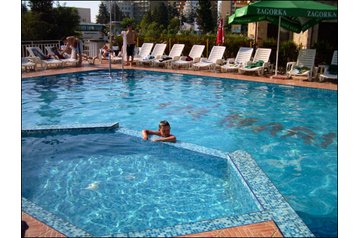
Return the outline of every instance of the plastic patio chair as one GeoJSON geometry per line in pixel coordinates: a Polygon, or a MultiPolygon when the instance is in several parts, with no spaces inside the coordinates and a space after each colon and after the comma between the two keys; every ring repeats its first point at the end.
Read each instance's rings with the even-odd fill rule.
{"type": "Polygon", "coordinates": [[[210,70],[215,68],[215,66],[220,64],[221,62],[222,64],[222,60],[226,47],[224,46],[213,46],[213,48],[212,48],[208,58],[203,58],[199,61],[201,62],[195,63],[193,65],[193,69],[196,70],[204,69],[208,68],[210,70]]]}
{"type": "Polygon", "coordinates": [[[233,71],[237,71],[239,68],[244,67],[245,67],[247,63],[251,60],[252,52],[253,52],[253,48],[247,47],[240,47],[235,59],[234,58],[230,59],[228,59],[226,64],[222,66],[221,67],[221,72],[233,71]]]}
{"type": "MultiPolygon", "coordinates": [[[[69,57],[70,58],[61,59],[57,59],[63,62],[63,66],[76,66],[79,61],[80,60],[76,59],[69,57]]],[[[51,46],[45,46],[45,48],[48,54],[50,55],[54,55],[54,56],[56,55],[54,51],[53,52],[53,47],[51,46]]]]}
{"type": "Polygon", "coordinates": [[[155,44],[155,45],[152,52],[147,56],[141,59],[136,62],[138,64],[150,64],[156,59],[160,59],[163,55],[166,48],[167,44],[163,43],[158,43],[160,44],[155,44]]]}
{"type": "Polygon", "coordinates": [[[271,49],[269,48],[258,48],[256,51],[252,62],[248,62],[245,66],[238,69],[239,73],[248,72],[257,72],[258,75],[263,75],[264,73],[265,68],[268,68],[269,66],[269,58],[271,53],[271,49]]]}
{"type": "Polygon", "coordinates": [[[329,65],[320,65],[321,68],[323,68],[323,72],[319,77],[319,81],[321,82],[327,79],[338,79],[338,50],[335,50],[332,57],[331,64],[329,65]]]}
{"type": "Polygon", "coordinates": [[[26,47],[26,49],[29,53],[30,56],[28,57],[27,58],[34,62],[36,65],[39,64],[40,64],[42,68],[46,70],[48,68],[55,68],[62,67],[64,63],[59,60],[51,58],[48,58],[39,47],[26,47]]]}
{"type": "Polygon", "coordinates": [[[293,76],[305,76],[310,81],[312,80],[312,76],[314,71],[314,64],[316,52],[316,49],[301,49],[299,52],[296,62],[287,62],[286,71],[286,75],[290,78],[293,76]]]}
{"type": "Polygon", "coordinates": [[[168,56],[162,56],[161,59],[156,59],[152,61],[152,66],[157,66],[164,65],[164,67],[169,68],[171,63],[174,61],[179,60],[180,57],[185,46],[184,44],[174,44],[172,47],[168,56]]]}
{"type": "Polygon", "coordinates": [[[205,45],[193,45],[190,52],[188,56],[183,56],[178,59],[180,60],[173,61],[171,65],[174,68],[178,68],[182,67],[187,68],[191,68],[194,62],[195,63],[199,62],[201,58],[203,52],[205,48],[205,45]]]}

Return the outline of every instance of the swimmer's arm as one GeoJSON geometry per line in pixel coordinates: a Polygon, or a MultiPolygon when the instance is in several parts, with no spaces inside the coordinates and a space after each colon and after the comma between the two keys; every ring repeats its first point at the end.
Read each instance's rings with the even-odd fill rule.
{"type": "Polygon", "coordinates": [[[160,136],[160,132],[158,131],[146,130],[142,130],[142,136],[144,140],[148,140],[148,135],[156,135],[160,136]]]}
{"type": "Polygon", "coordinates": [[[176,137],[173,135],[169,135],[171,136],[158,138],[153,140],[155,142],[176,142],[176,137]]]}

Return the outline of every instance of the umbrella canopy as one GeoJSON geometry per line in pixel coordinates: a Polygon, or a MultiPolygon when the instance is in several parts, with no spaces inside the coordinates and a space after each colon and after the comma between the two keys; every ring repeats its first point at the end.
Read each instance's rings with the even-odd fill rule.
{"type": "Polygon", "coordinates": [[[336,19],[338,15],[337,7],[314,1],[261,1],[252,3],[241,8],[236,9],[235,13],[229,17],[228,24],[243,24],[252,22],[263,21],[265,20],[278,25],[279,20],[279,16],[281,16],[281,27],[294,32],[299,33],[308,29],[323,20],[328,19],[336,19]]]}
{"type": "Polygon", "coordinates": [[[323,20],[330,19],[336,19],[338,16],[338,11],[337,7],[314,1],[258,1],[260,2],[255,2],[241,8],[236,9],[235,13],[229,17],[228,22],[230,24],[242,24],[260,21],[268,21],[279,26],[278,32],[275,75],[277,73],[278,54],[279,46],[279,37],[280,27],[281,27],[294,32],[299,33],[308,29],[323,20]]]}
{"type": "Polygon", "coordinates": [[[224,19],[220,18],[218,26],[217,35],[216,41],[216,45],[222,45],[224,42],[224,31],[223,20],[224,19]]]}

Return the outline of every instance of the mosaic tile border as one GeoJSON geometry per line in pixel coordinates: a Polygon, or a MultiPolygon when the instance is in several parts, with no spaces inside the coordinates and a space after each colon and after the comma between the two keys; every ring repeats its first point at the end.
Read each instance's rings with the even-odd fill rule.
{"type": "MultiPolygon", "coordinates": [[[[246,83],[254,85],[259,85],[264,86],[262,85],[279,86],[287,86],[287,88],[295,88],[311,90],[319,90],[333,92],[337,92],[337,90],[321,88],[315,88],[298,85],[289,85],[277,83],[266,82],[250,81],[238,78],[229,78],[223,77],[225,78],[220,77],[220,75],[217,76],[205,75],[201,77],[206,77],[211,78],[224,80],[226,79],[230,80],[234,80],[242,82],[242,83],[246,83]]],[[[163,74],[171,74],[185,76],[183,75],[196,76],[201,76],[199,75],[187,73],[177,73],[167,72],[153,71],[145,69],[126,69],[129,70],[138,70],[142,71],[153,72],[163,74]]],[[[114,70],[121,71],[117,69],[116,69],[114,70]]],[[[291,80],[293,79],[289,79],[287,80],[291,80]]],[[[233,75],[236,76],[238,75],[233,75]]]]}
{"type": "MultiPolygon", "coordinates": [[[[238,78],[228,78],[224,77],[224,78],[220,77],[220,75],[216,76],[208,76],[206,75],[203,77],[216,78],[223,80],[227,79],[228,80],[234,80],[239,81],[243,83],[247,83],[257,85],[266,85],[284,87],[289,89],[290,88],[296,88],[308,90],[317,90],[322,91],[337,92],[338,95],[338,91],[334,89],[316,88],[298,85],[289,85],[277,83],[263,82],[251,81],[238,78]]],[[[53,75],[41,76],[33,76],[23,77],[20,79],[24,80],[36,78],[41,78],[41,79],[50,77],[54,77],[58,75],[79,75],[88,73],[105,72],[109,70],[107,69],[90,69],[92,70],[77,72],[73,72],[57,74],[53,75]]],[[[134,70],[143,71],[154,73],[153,72],[157,73],[166,74],[181,75],[198,76],[200,75],[198,75],[187,73],[179,73],[167,72],[153,71],[146,69],[139,69],[135,68],[137,69],[123,69],[126,71],[136,71],[134,70]]],[[[113,73],[121,71],[121,69],[112,69],[113,73]]]]}
{"type": "MultiPolygon", "coordinates": [[[[243,151],[236,151],[232,153],[227,153],[217,150],[179,141],[176,143],[165,143],[171,146],[194,151],[223,159],[227,159],[232,166],[235,166],[241,178],[258,203],[262,210],[258,212],[250,213],[242,215],[191,223],[169,227],[133,232],[113,234],[104,236],[105,237],[170,237],[197,233],[225,228],[250,224],[273,220],[285,237],[314,237],[314,236],[298,215],[291,207],[266,175],[258,166],[249,154],[243,151]]],[[[27,213],[43,221],[62,233],[70,237],[83,236],[92,236],[73,225],[57,217],[34,204],[22,197],[22,209],[27,213]]],[[[114,132],[136,137],[141,137],[141,132],[132,130],[125,128],[119,128],[114,132]]]]}
{"type": "MultiPolygon", "coordinates": [[[[245,225],[271,220],[275,221],[282,234],[286,237],[315,237],[309,229],[280,193],[263,171],[259,167],[251,156],[247,153],[243,151],[236,151],[232,153],[226,153],[221,151],[192,144],[178,141],[177,143],[166,143],[166,144],[180,148],[186,149],[205,154],[229,160],[229,163],[234,165],[241,176],[238,176],[244,180],[243,184],[248,186],[255,198],[263,209],[262,211],[243,215],[205,221],[157,229],[152,229],[140,232],[136,232],[116,234],[116,236],[132,237],[163,236],[178,236],[187,234],[191,234],[220,229],[229,227],[245,225]]],[[[132,136],[141,137],[141,132],[123,128],[119,128],[117,132],[132,136]]]]}
{"type": "Polygon", "coordinates": [[[40,221],[44,222],[47,225],[66,235],[71,234],[70,237],[93,237],[88,233],[68,222],[49,212],[38,206],[25,198],[22,197],[21,206],[22,204],[22,211],[34,217],[40,221]]]}
{"type": "Polygon", "coordinates": [[[28,129],[22,129],[22,136],[28,136],[46,134],[69,133],[79,133],[98,132],[102,132],[113,131],[118,128],[119,128],[119,123],[117,122],[115,123],[102,123],[88,124],[84,124],[60,125],[36,126],[28,129]]]}

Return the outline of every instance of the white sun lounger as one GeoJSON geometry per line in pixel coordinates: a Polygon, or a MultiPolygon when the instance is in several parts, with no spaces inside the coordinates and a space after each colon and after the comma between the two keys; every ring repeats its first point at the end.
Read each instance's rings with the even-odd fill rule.
{"type": "Polygon", "coordinates": [[[247,65],[238,69],[239,73],[248,72],[257,72],[258,75],[263,75],[265,67],[266,68],[268,68],[269,64],[269,58],[271,53],[271,49],[269,48],[258,48],[255,53],[253,60],[253,62],[248,62],[247,65]],[[260,61],[263,64],[261,65],[260,66],[260,61]],[[256,66],[251,66],[254,65],[256,66]]]}
{"type": "Polygon", "coordinates": [[[36,70],[36,65],[35,63],[31,61],[32,60],[26,57],[22,57],[21,60],[21,66],[22,70],[26,71],[35,70],[36,70]]]}
{"type": "Polygon", "coordinates": [[[190,52],[188,56],[193,60],[188,61],[187,58],[188,58],[187,56],[183,56],[178,59],[180,60],[174,61],[172,63],[172,67],[175,68],[185,67],[186,68],[191,68],[192,64],[195,63],[199,62],[200,60],[205,47],[205,45],[193,45],[190,52]]]}
{"type": "MultiPolygon", "coordinates": [[[[78,59],[74,58],[72,58],[72,56],[75,57],[71,54],[72,55],[68,58],[62,59],[57,59],[63,62],[63,66],[76,66],[79,61],[78,59]]],[[[54,51],[53,51],[51,46],[45,46],[45,48],[49,55],[54,55],[54,56],[56,55],[54,51]]]]}
{"type": "Polygon", "coordinates": [[[55,59],[47,59],[47,57],[39,47],[26,47],[26,48],[30,55],[28,58],[36,64],[40,64],[43,69],[52,68],[56,68],[61,67],[63,66],[63,62],[59,60],[55,59]]]}
{"type": "Polygon", "coordinates": [[[138,62],[136,61],[141,60],[149,55],[150,55],[150,53],[152,49],[154,44],[152,43],[143,43],[142,46],[139,51],[138,55],[135,55],[133,61],[134,62],[138,62]]]}
{"type": "Polygon", "coordinates": [[[314,64],[316,52],[316,49],[301,49],[299,52],[296,62],[287,62],[286,69],[286,75],[290,78],[293,76],[304,76],[308,78],[308,80],[311,80],[312,78],[313,73],[314,69],[314,64]]]}
{"type": "Polygon", "coordinates": [[[322,65],[319,67],[323,67],[323,72],[319,77],[319,81],[321,81],[321,82],[327,79],[338,79],[338,74],[332,73],[330,73],[330,67],[336,67],[338,72],[338,50],[335,50],[332,57],[331,64],[332,65],[322,65]]]}
{"type": "Polygon", "coordinates": [[[169,55],[161,57],[161,59],[156,59],[152,61],[152,66],[158,66],[162,65],[167,68],[168,68],[172,67],[170,66],[173,61],[179,60],[185,45],[183,44],[174,44],[170,51],[169,55]]]}
{"type": "Polygon", "coordinates": [[[156,59],[160,59],[163,55],[166,48],[167,44],[161,43],[157,44],[156,43],[151,54],[141,59],[137,60],[136,64],[150,64],[156,59]]]}
{"type": "Polygon", "coordinates": [[[252,52],[253,52],[253,48],[247,47],[240,47],[235,59],[234,58],[230,59],[228,59],[226,64],[220,67],[221,71],[221,72],[236,71],[240,68],[243,67],[245,67],[247,63],[251,60],[252,52]]]}
{"type": "Polygon", "coordinates": [[[195,63],[193,65],[193,69],[196,70],[204,69],[208,68],[210,70],[214,69],[216,65],[219,65],[222,61],[223,56],[226,48],[225,46],[213,46],[208,58],[203,58],[199,61],[201,62],[195,63]]]}

